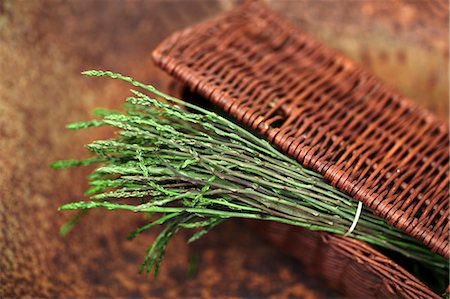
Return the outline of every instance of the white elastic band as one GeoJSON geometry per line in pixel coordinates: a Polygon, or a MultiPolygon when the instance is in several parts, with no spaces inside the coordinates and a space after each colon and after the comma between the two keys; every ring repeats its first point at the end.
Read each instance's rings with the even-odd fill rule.
{"type": "Polygon", "coordinates": [[[351,234],[355,228],[359,220],[361,213],[363,205],[361,201],[359,201],[358,204],[357,210],[351,226],[348,230],[344,235],[345,236],[347,236],[351,234]]]}

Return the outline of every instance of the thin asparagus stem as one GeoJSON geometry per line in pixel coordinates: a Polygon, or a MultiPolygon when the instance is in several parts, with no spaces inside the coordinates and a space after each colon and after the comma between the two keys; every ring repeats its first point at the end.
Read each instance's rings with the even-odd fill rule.
{"type": "MultiPolygon", "coordinates": [[[[224,219],[235,218],[259,219],[278,222],[338,234],[346,234],[353,221],[357,207],[357,202],[326,182],[321,175],[305,168],[273,147],[268,143],[227,119],[193,104],[169,96],[148,85],[140,83],[129,77],[110,72],[96,71],[87,71],[83,73],[90,76],[104,76],[122,80],[144,89],[162,100],[155,99],[132,89],[133,96],[127,99],[126,113],[98,109],[97,113],[102,119],[70,124],[67,128],[78,129],[102,126],[110,126],[120,129],[116,138],[96,141],[86,146],[95,156],[81,161],[72,160],[55,162],[52,166],[59,168],[103,163],[90,175],[91,188],[86,193],[91,196],[91,201],[74,202],[61,206],[60,210],[88,210],[94,208],[104,208],[110,210],[125,210],[142,214],[154,213],[158,216],[129,235],[133,237],[156,225],[166,225],[164,229],[147,253],[142,269],[150,271],[153,267],[156,273],[168,241],[179,229],[202,229],[190,239],[195,240],[224,219]],[[132,203],[118,203],[123,199],[132,200],[132,203]]],[[[389,249],[418,262],[442,276],[448,272],[448,264],[445,259],[429,250],[419,242],[402,231],[390,226],[381,218],[374,215],[368,208],[364,207],[356,227],[350,236],[373,245],[389,249]]]]}

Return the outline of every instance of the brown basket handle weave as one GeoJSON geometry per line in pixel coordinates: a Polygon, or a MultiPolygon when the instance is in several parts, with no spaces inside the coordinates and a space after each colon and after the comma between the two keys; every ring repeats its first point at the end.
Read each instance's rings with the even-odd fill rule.
{"type": "Polygon", "coordinates": [[[294,28],[258,2],[245,3],[228,13],[196,26],[174,34],[163,42],[153,53],[154,59],[159,66],[185,83],[194,91],[202,95],[236,118],[240,122],[256,130],[273,144],[305,166],[319,172],[335,186],[363,203],[394,226],[405,231],[445,257],[449,257],[448,231],[449,161],[449,132],[446,124],[439,121],[432,115],[397,93],[355,63],[294,28]]]}
{"type": "Polygon", "coordinates": [[[321,276],[331,287],[347,297],[356,298],[441,298],[407,271],[375,249],[363,242],[355,239],[324,232],[317,232],[275,222],[266,222],[255,226],[265,238],[286,254],[295,258],[301,262],[303,267],[309,272],[321,276]]]}

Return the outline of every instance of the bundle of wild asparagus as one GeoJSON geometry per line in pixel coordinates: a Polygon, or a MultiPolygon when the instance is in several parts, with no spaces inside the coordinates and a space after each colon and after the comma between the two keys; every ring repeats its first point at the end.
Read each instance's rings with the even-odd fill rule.
{"type": "Polygon", "coordinates": [[[102,126],[111,126],[119,129],[115,138],[96,141],[86,146],[93,156],[84,160],[68,160],[55,162],[52,167],[59,168],[100,163],[89,177],[91,188],[86,192],[92,200],[69,203],[62,206],[60,210],[82,210],[80,214],[63,228],[64,233],[89,209],[102,207],[111,210],[126,210],[153,216],[146,218],[149,222],[131,233],[130,238],[156,225],[164,225],[163,230],[146,253],[142,270],[157,272],[168,241],[179,229],[194,229],[189,242],[197,239],[224,220],[233,217],[276,221],[310,229],[345,234],[391,252],[396,252],[432,272],[433,278],[439,281],[439,288],[445,287],[448,273],[448,262],[402,231],[394,228],[364,207],[359,215],[358,202],[328,184],[319,174],[304,168],[297,162],[281,153],[265,141],[227,119],[191,103],[170,97],[152,87],[116,73],[99,71],[85,71],[86,76],[105,76],[126,81],[148,92],[151,96],[131,89],[133,95],[126,100],[125,112],[95,110],[100,119],[70,124],[68,129],[78,129],[102,126]]]}

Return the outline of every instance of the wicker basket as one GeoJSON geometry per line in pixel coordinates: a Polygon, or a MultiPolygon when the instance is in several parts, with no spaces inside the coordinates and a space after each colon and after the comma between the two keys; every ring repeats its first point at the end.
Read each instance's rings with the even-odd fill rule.
{"type": "MultiPolygon", "coordinates": [[[[193,91],[200,94],[247,126],[255,130],[283,151],[298,160],[301,164],[322,174],[330,183],[363,203],[391,224],[421,241],[433,251],[449,258],[448,228],[449,162],[448,127],[429,113],[394,91],[358,65],[306,35],[281,19],[259,2],[248,1],[231,11],[212,20],[174,34],[164,41],[152,54],[158,65],[184,83],[193,91]]],[[[429,289],[398,265],[362,242],[339,236],[281,227],[272,223],[273,230],[268,237],[304,262],[312,271],[321,273],[331,285],[344,290],[347,295],[359,297],[438,297],[429,289]],[[290,230],[288,244],[279,236],[290,230]],[[303,242],[301,246],[294,247],[295,241],[303,242]]]]}

